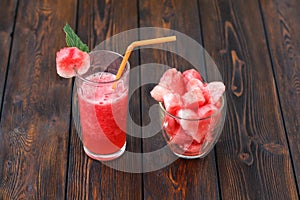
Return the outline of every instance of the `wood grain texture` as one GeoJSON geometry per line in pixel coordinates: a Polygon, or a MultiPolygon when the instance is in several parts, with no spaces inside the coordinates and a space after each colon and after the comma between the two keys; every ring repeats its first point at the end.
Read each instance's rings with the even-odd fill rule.
{"type": "MultiPolygon", "coordinates": [[[[68,199],[142,199],[142,174],[127,173],[113,169],[98,161],[88,158],[83,151],[83,147],[73,125],[70,146],[69,161],[68,182],[67,195],[68,199]]],[[[123,1],[111,0],[87,1],[83,0],[79,1],[78,26],[78,34],[83,40],[87,42],[92,49],[100,43],[116,34],[138,26],[137,5],[137,1],[123,1]]],[[[130,98],[129,110],[134,121],[140,123],[140,110],[139,106],[140,100],[140,94],[137,90],[130,98]]],[[[127,139],[127,151],[141,152],[140,139],[128,136],[127,139]]],[[[129,59],[132,68],[138,65],[138,55],[134,52],[129,59]]],[[[115,50],[119,49],[118,44],[112,42],[108,48],[115,50]]],[[[139,77],[131,76],[129,82],[139,82],[139,77]]],[[[129,124],[127,128],[129,133],[134,129],[129,124]]],[[[124,38],[124,42],[128,41],[128,38],[124,38]]],[[[119,53],[124,54],[125,49],[119,53]]]]}
{"type": "MultiPolygon", "coordinates": [[[[13,28],[15,21],[16,10],[17,4],[17,0],[5,0],[0,2],[1,7],[0,5],[0,47],[1,45],[0,52],[1,57],[0,62],[0,105],[3,105],[2,104],[2,100],[4,91],[4,87],[6,79],[7,66],[9,57],[9,54],[11,46],[13,28]]],[[[1,106],[0,107],[0,114],[1,112],[1,106]]],[[[0,120],[1,122],[1,118],[0,116],[0,120]]]]}
{"type": "Polygon", "coordinates": [[[220,176],[220,187],[222,199],[297,199],[297,192],[287,143],[274,81],[273,73],[264,33],[262,19],[259,10],[259,4],[255,1],[212,1],[206,0],[199,2],[203,31],[204,45],[206,49],[217,63],[224,77],[225,84],[227,88],[228,110],[227,119],[221,139],[217,147],[218,168],[220,176]]]}
{"type": "Polygon", "coordinates": [[[300,13],[300,2],[295,0],[291,1],[278,1],[280,0],[268,1],[262,0],[261,3],[262,11],[265,22],[267,37],[269,44],[272,61],[275,74],[276,82],[279,93],[280,101],[282,108],[283,117],[285,125],[290,146],[291,155],[293,159],[297,179],[298,189],[300,186],[300,134],[300,106],[299,102],[300,96],[300,45],[299,41],[300,35],[300,27],[299,23],[300,13]]]}
{"type": "MultiPolygon", "coordinates": [[[[144,199],[219,199],[218,183],[214,155],[212,151],[206,158],[202,159],[189,160],[179,159],[170,165],[162,169],[144,174],[144,199]]],[[[162,1],[156,0],[154,1],[140,1],[139,5],[140,21],[141,27],[161,27],[176,30],[186,34],[201,44],[201,33],[197,1],[190,1],[168,0],[162,1]]],[[[150,63],[157,63],[166,65],[170,67],[175,67],[180,70],[184,70],[191,67],[190,64],[183,60],[178,56],[168,52],[158,50],[154,49],[141,49],[141,64],[150,63]]],[[[154,86],[154,84],[142,86],[142,93],[143,97],[142,106],[142,114],[143,124],[147,125],[149,122],[148,110],[155,102],[150,95],[150,91],[154,86]]],[[[159,149],[166,145],[161,133],[158,134],[148,139],[143,139],[143,152],[151,152],[159,149]]],[[[148,77],[147,71],[141,70],[141,79],[148,77]]],[[[158,161],[164,160],[167,155],[163,154],[157,157],[158,161]]],[[[183,48],[183,43],[176,42],[177,48],[183,48]]],[[[144,166],[153,164],[146,161],[144,166]]],[[[154,73],[150,76],[159,76],[154,73]]],[[[193,54],[198,52],[189,52],[193,54]]]]}
{"type": "MultiPolygon", "coordinates": [[[[0,136],[0,200],[17,199],[231,199],[299,199],[300,177],[299,99],[300,29],[300,2],[296,0],[261,0],[245,1],[223,0],[98,0],[93,1],[79,0],[75,1],[69,0],[0,0],[0,88],[0,136]],[[120,172],[87,157],[71,120],[72,80],[60,78],[55,72],[55,52],[65,45],[65,35],[62,29],[66,22],[74,28],[82,40],[88,43],[91,48],[120,32],[138,27],[154,26],[181,31],[205,46],[209,53],[218,65],[227,87],[228,112],[224,130],[215,149],[205,159],[187,160],[179,159],[170,165],[157,171],[140,174],[120,172]]],[[[131,65],[135,70],[139,64],[159,63],[183,70],[191,67],[189,63],[174,53],[153,49],[143,49],[132,53],[130,60],[131,65]]],[[[129,109],[134,122],[146,126],[150,121],[148,109],[156,102],[148,95],[155,84],[147,84],[135,90],[130,98],[129,109]]],[[[131,136],[127,137],[127,151],[140,152],[150,152],[163,147],[165,143],[160,133],[154,137],[142,140],[131,136]]],[[[140,83],[150,76],[147,71],[137,70],[131,76],[131,84],[140,83]]],[[[125,35],[122,41],[110,43],[107,47],[124,53],[121,47],[133,38],[125,35]]],[[[132,166],[145,167],[149,162],[146,158],[143,163],[132,163],[132,166]]],[[[128,131],[137,131],[136,127],[129,122],[128,131]]],[[[141,136],[149,133],[141,129],[136,132],[141,136]]],[[[177,41],[176,45],[177,51],[184,45],[177,41]]],[[[165,154],[157,157],[157,161],[169,156],[165,154]]],[[[158,69],[151,76],[158,76],[158,69]]],[[[186,49],[187,54],[192,53],[190,49],[186,49]]]]}
{"type": "Polygon", "coordinates": [[[51,2],[39,0],[40,1],[20,1],[19,5],[11,57],[9,65],[8,77],[0,128],[0,138],[1,144],[0,159],[1,167],[0,190],[0,199],[60,199],[65,197],[65,186],[67,163],[67,156],[69,128],[70,104],[71,80],[62,79],[57,76],[55,68],[55,52],[63,43],[63,35],[57,35],[57,30],[61,30],[64,20],[72,21],[74,10],[77,6],[71,1],[66,0],[52,1],[51,2]],[[59,8],[64,8],[64,12],[60,12],[59,8]],[[48,38],[55,38],[50,43],[48,38]]]}

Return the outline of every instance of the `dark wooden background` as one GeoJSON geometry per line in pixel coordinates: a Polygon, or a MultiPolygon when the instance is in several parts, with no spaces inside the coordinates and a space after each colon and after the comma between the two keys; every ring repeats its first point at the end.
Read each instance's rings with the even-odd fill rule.
{"type": "MultiPolygon", "coordinates": [[[[0,5],[0,179],[0,199],[273,199],[298,199],[300,182],[300,12],[300,0],[233,0],[229,1],[221,0],[100,0],[96,1],[88,0],[1,0],[0,5]],[[188,160],[178,159],[169,166],[154,172],[133,174],[117,171],[87,157],[84,153],[73,123],[71,110],[72,92],[72,79],[61,79],[55,72],[55,53],[65,45],[63,27],[67,21],[82,39],[88,43],[91,48],[108,38],[123,31],[140,27],[159,27],[173,29],[186,34],[204,46],[217,64],[222,74],[227,90],[228,111],[223,132],[214,150],[204,159],[188,160]]],[[[147,124],[148,117],[147,110],[154,102],[148,94],[153,85],[145,85],[135,92],[131,98],[130,110],[132,117],[137,124],[147,124]]],[[[153,62],[162,63],[167,62],[179,67],[180,62],[168,53],[151,50],[142,50],[133,53],[130,59],[132,67],[145,63],[153,62]]],[[[138,152],[150,152],[155,144],[163,143],[161,137],[155,137],[148,141],[129,137],[128,147],[138,152]]],[[[146,75],[141,69],[139,77],[132,77],[133,81],[141,82],[146,75]]]]}

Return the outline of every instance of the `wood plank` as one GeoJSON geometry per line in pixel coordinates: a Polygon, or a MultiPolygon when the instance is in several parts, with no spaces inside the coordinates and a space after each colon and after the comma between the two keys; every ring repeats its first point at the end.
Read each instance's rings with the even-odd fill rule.
{"type": "Polygon", "coordinates": [[[55,52],[61,47],[64,42],[64,33],[57,33],[63,26],[65,21],[74,22],[76,4],[71,0],[67,0],[47,1],[40,0],[36,1],[20,1],[19,4],[13,43],[11,59],[10,59],[7,83],[2,114],[2,119],[0,127],[0,139],[1,143],[0,150],[1,175],[0,182],[0,199],[65,199],[65,194],[69,128],[70,112],[71,80],[59,78],[56,73],[55,64],[55,52]],[[48,41],[52,38],[51,42],[48,41]]]}
{"type": "MultiPolygon", "coordinates": [[[[206,158],[202,159],[189,160],[179,159],[165,168],[144,174],[144,199],[219,199],[218,183],[214,155],[212,151],[206,158]]],[[[171,29],[182,32],[195,40],[201,44],[201,33],[197,1],[182,1],[178,0],[170,1],[148,1],[140,1],[139,5],[140,23],[141,27],[159,27],[171,29]]],[[[152,63],[157,63],[167,65],[171,67],[175,67],[182,71],[190,67],[189,63],[174,54],[167,52],[158,50],[153,47],[155,49],[141,49],[141,64],[152,63]]],[[[148,111],[151,106],[156,103],[149,93],[155,84],[149,84],[141,87],[143,96],[142,107],[142,119],[144,126],[149,123],[148,111]]],[[[143,140],[143,152],[152,152],[161,148],[166,144],[160,132],[157,135],[143,140]]],[[[149,76],[146,70],[141,70],[141,82],[149,76]]],[[[169,155],[164,154],[160,154],[157,158],[159,162],[169,155]]],[[[176,41],[177,49],[183,48],[183,44],[178,41],[176,41]]],[[[159,73],[152,72],[151,76],[159,76],[159,73]]],[[[144,161],[144,166],[151,165],[151,163],[144,161]]],[[[195,54],[198,52],[190,52],[195,54]]]]}
{"type": "MultiPolygon", "coordinates": [[[[105,165],[98,161],[92,160],[85,155],[80,139],[78,137],[74,126],[73,125],[70,145],[69,162],[68,187],[67,192],[68,199],[142,199],[142,174],[127,173],[113,169],[105,165]]],[[[138,27],[137,5],[136,1],[107,1],[102,0],[98,1],[89,1],[81,0],[79,5],[78,32],[83,41],[88,41],[89,46],[93,48],[103,41],[118,33],[134,28],[138,27]]],[[[140,100],[140,93],[137,91],[131,96],[129,109],[132,115],[133,120],[139,123],[140,119],[140,110],[139,106],[140,100]]],[[[141,152],[140,139],[127,136],[127,151],[141,152]]],[[[134,52],[129,59],[132,68],[138,65],[138,55],[134,52]]],[[[130,82],[139,82],[139,76],[136,77],[130,76],[130,82]]],[[[112,50],[120,48],[114,41],[111,45],[112,50]]],[[[134,128],[129,124],[127,129],[130,133],[134,128]]],[[[131,38],[124,38],[122,42],[126,42],[131,38]]],[[[124,54],[125,49],[119,53],[124,54]]]]}
{"type": "Polygon", "coordinates": [[[269,1],[262,0],[261,5],[266,27],[267,38],[269,43],[272,61],[275,74],[277,88],[278,88],[281,106],[282,107],[283,117],[289,141],[290,149],[294,164],[298,186],[300,189],[300,134],[300,106],[299,102],[300,96],[300,45],[299,41],[300,35],[300,26],[299,22],[300,14],[300,2],[295,0],[289,1],[281,1],[277,0],[269,1]]]}
{"type": "MultiPolygon", "coordinates": [[[[11,35],[13,31],[14,22],[15,18],[17,4],[17,0],[4,0],[6,1],[1,1],[0,14],[0,47],[1,45],[0,52],[1,57],[0,62],[0,114],[2,108],[1,108],[4,90],[4,87],[6,79],[7,66],[9,57],[9,53],[11,48],[11,39],[12,39],[11,35]]],[[[0,120],[1,122],[1,117],[0,120]]]]}
{"type": "Polygon", "coordinates": [[[219,66],[227,86],[228,112],[223,134],[217,148],[218,167],[220,178],[220,187],[222,199],[297,199],[296,187],[284,129],[281,116],[280,107],[277,96],[271,64],[264,33],[261,15],[257,1],[215,1],[206,0],[199,2],[203,32],[204,44],[206,49],[212,56],[219,66]],[[260,102],[269,102],[264,105],[260,102]]]}

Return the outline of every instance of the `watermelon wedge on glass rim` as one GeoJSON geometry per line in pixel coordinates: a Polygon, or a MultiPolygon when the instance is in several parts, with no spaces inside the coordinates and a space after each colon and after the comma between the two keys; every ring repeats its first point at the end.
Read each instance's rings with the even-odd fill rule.
{"type": "Polygon", "coordinates": [[[89,54],[80,50],[76,47],[66,47],[57,52],[56,57],[56,66],[57,74],[62,77],[65,78],[71,78],[75,76],[77,71],[78,74],[83,74],[87,72],[90,66],[90,59],[89,54]]]}
{"type": "Polygon", "coordinates": [[[66,35],[66,43],[68,47],[65,47],[60,50],[56,53],[56,66],[57,74],[62,77],[65,78],[70,78],[74,77],[77,73],[81,75],[87,72],[90,66],[90,62],[89,49],[87,45],[83,43],[73,30],[67,23],[63,29],[66,35]]]}

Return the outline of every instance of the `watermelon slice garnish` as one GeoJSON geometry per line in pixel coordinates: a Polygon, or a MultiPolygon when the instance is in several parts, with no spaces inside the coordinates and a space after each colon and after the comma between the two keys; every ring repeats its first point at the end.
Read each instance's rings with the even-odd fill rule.
{"type": "Polygon", "coordinates": [[[89,49],[87,45],[83,43],[80,39],[68,24],[66,24],[63,29],[66,35],[66,42],[68,47],[63,48],[58,52],[56,54],[56,67],[58,75],[64,78],[69,78],[73,77],[77,74],[81,75],[88,71],[90,64],[89,49]]]}
{"type": "Polygon", "coordinates": [[[90,58],[88,53],[82,51],[75,47],[66,47],[57,52],[56,57],[56,67],[58,75],[65,78],[70,78],[76,75],[76,73],[80,74],[84,74],[89,69],[90,63],[90,58]]]}

